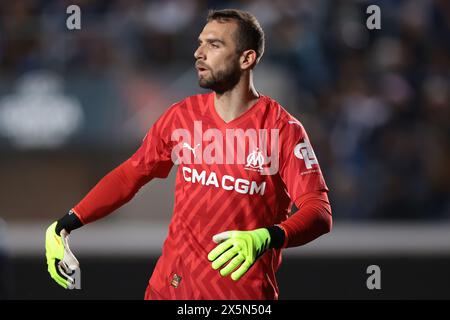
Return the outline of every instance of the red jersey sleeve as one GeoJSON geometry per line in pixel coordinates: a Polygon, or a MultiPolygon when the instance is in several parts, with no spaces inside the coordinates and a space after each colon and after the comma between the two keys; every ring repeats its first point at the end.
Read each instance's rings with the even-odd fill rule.
{"type": "Polygon", "coordinates": [[[138,149],[132,156],[101,179],[77,205],[72,209],[84,225],[99,219],[109,214],[127,202],[131,200],[141,187],[147,183],[154,177],[165,178],[169,173],[173,165],[171,158],[170,130],[168,126],[171,122],[169,117],[173,112],[173,107],[158,119],[145,136],[141,145],[138,149]]]}
{"type": "Polygon", "coordinates": [[[307,134],[303,126],[298,120],[292,118],[287,120],[283,127],[280,130],[281,147],[280,156],[280,175],[285,184],[291,199],[300,210],[278,225],[283,229],[285,236],[283,247],[291,247],[303,245],[330,231],[332,226],[331,209],[327,196],[328,188],[324,180],[319,164],[312,147],[307,134]]]}
{"type": "Polygon", "coordinates": [[[170,128],[171,120],[169,119],[169,115],[165,114],[155,123],[145,136],[141,145],[135,153],[131,156],[130,161],[131,164],[135,169],[139,173],[146,176],[161,178],[166,178],[171,170],[173,163],[171,158],[172,146],[170,139],[170,128]]]}
{"type": "Polygon", "coordinates": [[[316,156],[310,143],[309,138],[302,124],[294,118],[286,119],[280,130],[280,175],[286,186],[291,199],[294,203],[298,204],[298,200],[301,196],[314,191],[329,191],[324,179],[316,156]]]}

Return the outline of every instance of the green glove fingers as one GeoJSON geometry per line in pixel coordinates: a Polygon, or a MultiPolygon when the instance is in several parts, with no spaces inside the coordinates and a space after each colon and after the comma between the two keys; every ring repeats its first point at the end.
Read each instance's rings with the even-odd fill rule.
{"type": "Polygon", "coordinates": [[[238,280],[248,271],[252,264],[249,260],[247,260],[234,272],[233,272],[231,276],[232,280],[236,281],[238,280]]]}
{"type": "Polygon", "coordinates": [[[232,272],[240,265],[244,262],[245,262],[245,258],[243,254],[239,254],[233,258],[224,268],[220,270],[220,274],[223,276],[227,276],[232,272]]]}
{"type": "Polygon", "coordinates": [[[231,259],[239,253],[239,249],[237,247],[233,247],[232,243],[228,242],[226,247],[224,248],[230,248],[228,249],[222,250],[221,252],[216,259],[210,259],[212,262],[213,260],[212,267],[215,271],[216,270],[223,266],[225,264],[231,259]]]}
{"type": "Polygon", "coordinates": [[[215,271],[227,263],[229,263],[219,272],[223,276],[228,276],[232,271],[231,278],[236,281],[238,280],[247,272],[257,259],[260,256],[269,248],[270,242],[270,234],[266,228],[261,228],[250,231],[228,231],[218,234],[213,237],[214,242],[219,243],[208,255],[209,261],[212,261],[212,267],[215,271]],[[237,267],[238,269],[234,271],[237,267]]]}
{"type": "Polygon", "coordinates": [[[48,271],[53,279],[60,285],[65,288],[68,288],[64,278],[58,272],[58,267],[57,262],[63,259],[64,252],[64,248],[62,240],[60,236],[56,234],[56,230],[55,230],[57,222],[53,222],[47,229],[46,234],[46,244],[45,242],[47,264],[48,266],[48,271]]]}
{"type": "Polygon", "coordinates": [[[226,241],[221,243],[212,250],[208,255],[208,259],[211,261],[215,260],[218,257],[223,253],[229,249],[233,246],[233,243],[231,242],[226,241]]]}
{"type": "Polygon", "coordinates": [[[46,251],[46,258],[48,267],[48,271],[53,279],[62,287],[68,289],[73,289],[75,286],[75,278],[73,276],[75,271],[79,266],[78,262],[71,252],[68,246],[67,238],[68,234],[64,230],[60,233],[64,235],[62,237],[56,233],[56,228],[57,222],[53,222],[46,230],[46,241],[45,245],[46,251]]]}

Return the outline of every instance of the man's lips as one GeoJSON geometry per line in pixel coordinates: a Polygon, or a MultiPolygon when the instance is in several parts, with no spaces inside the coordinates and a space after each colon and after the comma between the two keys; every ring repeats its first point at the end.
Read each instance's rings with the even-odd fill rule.
{"type": "Polygon", "coordinates": [[[199,72],[203,72],[209,70],[209,68],[202,64],[197,63],[195,66],[198,71],[199,72]]]}

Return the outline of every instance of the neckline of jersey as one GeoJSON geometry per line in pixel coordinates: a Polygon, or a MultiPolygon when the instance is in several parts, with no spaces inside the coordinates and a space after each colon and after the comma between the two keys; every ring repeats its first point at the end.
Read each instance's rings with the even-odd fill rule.
{"type": "Polygon", "coordinates": [[[218,113],[215,107],[214,98],[215,94],[216,93],[212,92],[209,94],[208,101],[209,109],[215,121],[219,127],[226,127],[235,126],[240,122],[248,117],[253,113],[255,112],[265,99],[265,96],[259,93],[259,97],[257,101],[249,108],[244,112],[237,117],[232,120],[226,123],[218,113]]]}

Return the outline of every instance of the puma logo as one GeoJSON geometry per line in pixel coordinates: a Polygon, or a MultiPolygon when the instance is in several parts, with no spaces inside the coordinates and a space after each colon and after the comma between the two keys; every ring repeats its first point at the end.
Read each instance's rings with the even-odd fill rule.
{"type": "Polygon", "coordinates": [[[200,147],[200,144],[198,144],[194,147],[192,148],[188,143],[184,143],[182,148],[186,148],[192,152],[195,158],[196,156],[196,148],[200,147]]]}

